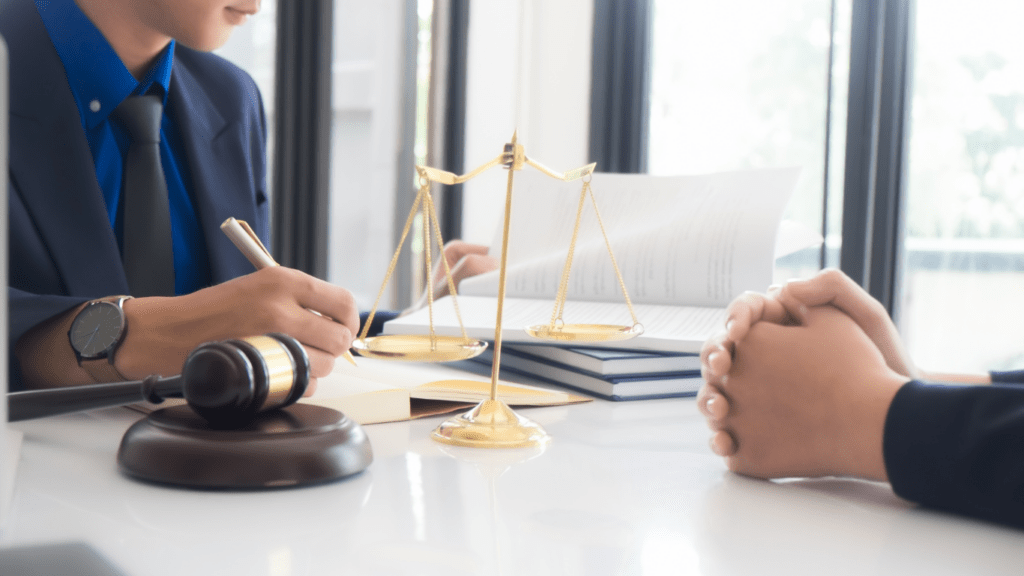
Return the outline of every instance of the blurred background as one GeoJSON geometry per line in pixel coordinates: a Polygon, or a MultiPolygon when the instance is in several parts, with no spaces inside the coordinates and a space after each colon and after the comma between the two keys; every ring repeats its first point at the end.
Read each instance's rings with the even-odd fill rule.
{"type": "MultiPolygon", "coordinates": [[[[338,0],[287,3],[264,0],[262,9],[220,52],[256,77],[273,127],[274,252],[278,259],[350,288],[365,308],[373,304],[416,190],[412,165],[424,163],[461,174],[496,155],[515,129],[531,156],[560,171],[596,161],[599,170],[670,175],[777,166],[802,166],[802,177],[785,217],[822,234],[824,245],[779,260],[776,280],[810,275],[824,266],[842,267],[888,306],[918,364],[929,370],[970,371],[1024,367],[1024,34],[1024,4],[1016,0],[778,0],[774,1],[612,0],[384,0],[372,3],[338,0]]],[[[501,210],[504,173],[493,173],[458,187],[437,189],[445,236],[489,244],[501,210]]],[[[417,236],[405,249],[382,306],[402,308],[422,289],[417,271],[424,244],[417,236]]]]}

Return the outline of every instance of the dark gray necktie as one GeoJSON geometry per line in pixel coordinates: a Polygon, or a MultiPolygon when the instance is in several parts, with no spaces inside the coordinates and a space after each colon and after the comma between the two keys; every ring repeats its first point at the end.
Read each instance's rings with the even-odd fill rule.
{"type": "Polygon", "coordinates": [[[175,283],[171,228],[167,186],[161,164],[159,145],[162,114],[162,100],[155,96],[133,96],[126,99],[112,112],[125,126],[132,140],[124,165],[124,187],[122,191],[123,213],[123,261],[131,294],[136,297],[155,296],[173,296],[175,283]]]}

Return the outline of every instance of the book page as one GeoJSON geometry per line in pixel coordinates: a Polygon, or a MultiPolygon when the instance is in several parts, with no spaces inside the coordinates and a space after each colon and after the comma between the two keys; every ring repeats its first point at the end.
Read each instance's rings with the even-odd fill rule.
{"type": "MultiPolygon", "coordinates": [[[[776,237],[781,215],[796,184],[799,169],[793,168],[668,177],[628,174],[594,174],[591,185],[603,226],[633,303],[724,307],[744,290],[764,290],[772,281],[776,237]]],[[[582,183],[564,183],[528,169],[516,174],[509,242],[506,293],[509,297],[554,299],[574,230],[582,183]]],[[[591,199],[585,199],[567,291],[567,300],[623,301],[622,294],[591,199]]],[[[493,296],[497,294],[497,271],[462,281],[459,294],[493,296]]],[[[500,229],[490,251],[500,254],[501,238],[500,229]]]]}
{"type": "MultiPolygon", "coordinates": [[[[314,404],[334,408],[360,424],[408,420],[411,416],[409,394],[406,389],[383,384],[372,377],[366,378],[340,373],[336,370],[331,374],[318,380],[316,392],[311,396],[301,399],[300,402],[314,404]]],[[[335,367],[348,363],[339,361],[335,367]]]]}
{"type": "MultiPolygon", "coordinates": [[[[382,392],[399,392],[405,400],[406,419],[408,415],[408,399],[435,400],[463,403],[467,402],[476,403],[490,396],[490,377],[483,377],[440,363],[411,363],[360,357],[357,361],[359,366],[355,367],[346,362],[336,361],[334,369],[328,377],[320,379],[316,393],[310,400],[314,403],[323,403],[324,398],[340,398],[346,396],[376,396],[379,402],[383,402],[382,392]]],[[[526,405],[540,405],[563,404],[575,401],[562,391],[542,389],[525,385],[499,380],[499,394],[510,403],[526,405]]]]}
{"type": "MultiPolygon", "coordinates": [[[[644,328],[644,333],[633,339],[617,342],[558,342],[559,345],[583,345],[599,347],[622,347],[679,352],[699,352],[702,344],[710,335],[724,326],[725,307],[700,307],[639,304],[634,306],[637,316],[644,328]]],[[[549,324],[554,304],[553,300],[506,298],[503,309],[502,339],[509,342],[552,343],[530,337],[524,330],[528,325],[549,324]]],[[[494,340],[497,306],[497,298],[482,296],[458,296],[458,305],[468,337],[484,340],[494,340]]],[[[626,306],[619,302],[567,301],[563,317],[566,323],[589,323],[632,326],[632,319],[626,306]]],[[[431,326],[431,315],[426,307],[388,322],[384,326],[384,334],[428,334],[431,326]]],[[[433,304],[433,326],[436,334],[446,336],[462,336],[451,298],[446,296],[433,304]]]]}

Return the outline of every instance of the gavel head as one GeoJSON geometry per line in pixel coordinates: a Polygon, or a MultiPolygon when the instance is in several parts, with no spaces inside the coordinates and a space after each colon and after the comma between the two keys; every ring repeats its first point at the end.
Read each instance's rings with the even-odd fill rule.
{"type": "Polygon", "coordinates": [[[206,343],[199,346],[186,359],[181,376],[183,396],[193,410],[216,428],[229,428],[244,425],[260,412],[293,404],[300,399],[308,386],[310,377],[310,364],[305,349],[294,338],[281,334],[268,334],[240,339],[206,343]]]}

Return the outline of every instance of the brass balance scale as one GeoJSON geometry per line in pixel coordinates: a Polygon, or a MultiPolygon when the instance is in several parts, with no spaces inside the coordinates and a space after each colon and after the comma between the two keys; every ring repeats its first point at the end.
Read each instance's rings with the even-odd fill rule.
{"type": "Polygon", "coordinates": [[[433,286],[431,253],[433,246],[444,247],[434,202],[430,190],[432,182],[451,185],[465,182],[496,166],[504,166],[508,171],[499,272],[499,278],[490,397],[467,412],[445,421],[434,430],[431,436],[434,440],[450,445],[490,448],[518,448],[540,446],[550,441],[550,437],[541,426],[517,414],[497,396],[498,377],[500,364],[502,317],[505,294],[507,258],[514,173],[528,165],[550,177],[567,182],[580,180],[582,184],[574,227],[550,322],[527,327],[527,334],[539,339],[579,343],[605,342],[630,339],[641,334],[644,328],[638,321],[613,253],[590,186],[595,163],[559,174],[527,157],[515,134],[498,156],[463,176],[429,167],[416,166],[420,186],[388,270],[367,321],[353,348],[362,356],[387,360],[426,362],[444,362],[468,359],[483,353],[488,343],[467,336],[459,311],[455,286],[447,260],[442,256],[441,260],[455,312],[462,332],[461,336],[436,336],[433,324],[433,286]],[[567,324],[563,320],[566,291],[583,209],[589,196],[633,324],[629,326],[601,324],[567,324]],[[429,335],[385,335],[367,338],[367,331],[377,311],[381,298],[394,270],[403,246],[418,212],[422,213],[426,278],[430,324],[429,335]]]}

